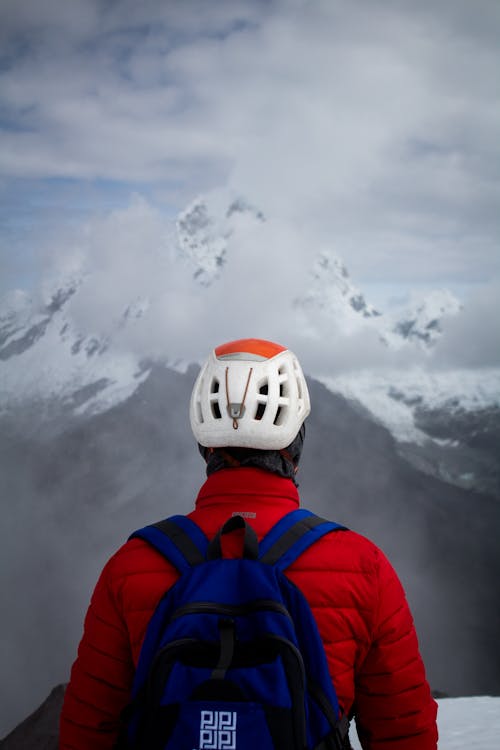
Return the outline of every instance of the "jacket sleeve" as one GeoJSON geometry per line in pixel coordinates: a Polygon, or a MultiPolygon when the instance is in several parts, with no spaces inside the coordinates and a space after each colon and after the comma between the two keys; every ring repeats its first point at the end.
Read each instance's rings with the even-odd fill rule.
{"type": "Polygon", "coordinates": [[[111,750],[118,737],[120,714],[128,702],[134,671],[129,637],[125,623],[117,607],[110,580],[110,570],[113,564],[113,557],[103,571],[95,588],[85,620],[83,636],[79,646],[77,658],[72,668],[70,681],[66,691],[60,722],[60,750],[111,750]]]}
{"type": "Polygon", "coordinates": [[[379,601],[371,646],[356,680],[356,721],[359,739],[364,750],[436,750],[437,746],[436,702],[432,698],[419,648],[413,621],[403,588],[394,570],[381,551],[377,550],[379,601]]]}

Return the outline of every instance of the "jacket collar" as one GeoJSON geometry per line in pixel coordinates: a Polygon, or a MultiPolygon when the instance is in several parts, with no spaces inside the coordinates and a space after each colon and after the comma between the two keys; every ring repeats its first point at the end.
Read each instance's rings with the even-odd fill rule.
{"type": "Polygon", "coordinates": [[[263,470],[251,467],[239,467],[230,469],[223,469],[210,475],[200,490],[196,502],[196,510],[213,505],[232,505],[236,502],[247,505],[286,505],[290,511],[299,505],[299,497],[297,489],[292,480],[280,476],[263,470]]]}

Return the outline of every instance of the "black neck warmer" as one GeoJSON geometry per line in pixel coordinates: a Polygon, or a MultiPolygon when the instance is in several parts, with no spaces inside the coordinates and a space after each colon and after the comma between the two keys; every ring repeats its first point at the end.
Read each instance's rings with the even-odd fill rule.
{"type": "Polygon", "coordinates": [[[250,448],[209,448],[199,445],[199,450],[206,462],[206,472],[208,476],[221,469],[244,467],[253,467],[263,469],[290,479],[297,485],[296,474],[301,453],[305,434],[305,425],[303,424],[298,434],[287,448],[280,450],[262,450],[250,448]]]}

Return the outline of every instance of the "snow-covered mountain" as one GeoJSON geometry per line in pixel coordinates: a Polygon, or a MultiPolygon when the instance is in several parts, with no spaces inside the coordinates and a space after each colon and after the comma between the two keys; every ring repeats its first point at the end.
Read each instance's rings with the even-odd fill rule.
{"type": "Polygon", "coordinates": [[[443,321],[460,313],[462,308],[460,301],[447,289],[436,289],[424,294],[413,293],[408,302],[390,313],[382,313],[369,303],[360,289],[353,283],[344,261],[333,252],[328,250],[322,250],[317,256],[313,264],[306,293],[294,301],[294,306],[306,317],[312,334],[317,326],[317,318],[319,314],[346,337],[364,330],[371,330],[377,333],[381,342],[391,349],[398,350],[414,347],[424,350],[432,349],[438,342],[443,332],[443,321]]]}
{"type": "Polygon", "coordinates": [[[147,370],[142,367],[134,355],[113,348],[113,336],[142,317],[147,311],[147,301],[132,300],[115,324],[113,330],[104,334],[97,330],[81,330],[75,324],[71,311],[71,303],[88,279],[84,277],[77,280],[64,280],[36,299],[19,291],[9,296],[0,310],[0,412],[27,400],[57,401],[74,410],[83,408],[103,410],[130,396],[147,375],[147,370]]]}
{"type": "MultiPolygon", "coordinates": [[[[319,378],[333,391],[356,402],[391,430],[407,458],[416,462],[420,468],[467,487],[479,482],[481,489],[491,491],[498,473],[478,447],[476,422],[487,413],[490,427],[485,441],[496,439],[500,407],[500,370],[429,371],[425,359],[438,349],[448,319],[461,315],[461,304],[449,290],[434,290],[422,296],[413,295],[406,306],[388,313],[375,308],[351,279],[345,263],[334,251],[324,248],[313,254],[303,281],[303,292],[288,299],[290,331],[297,331],[314,346],[327,350],[330,336],[333,343],[368,333],[384,358],[386,352],[395,352],[399,358],[398,366],[372,368],[365,366],[332,375],[328,362],[309,374],[319,378]],[[444,415],[464,426],[464,415],[471,417],[461,435],[443,428],[444,415]],[[490,478],[484,487],[477,477],[486,472],[490,478]]],[[[0,413],[28,400],[49,403],[80,413],[101,413],[131,396],[148,376],[159,351],[147,348],[148,336],[168,308],[176,287],[157,285],[154,290],[130,285],[131,292],[114,295],[114,276],[103,280],[110,283],[105,319],[81,314],[93,305],[95,276],[91,266],[45,283],[44,289],[31,296],[15,290],[0,305],[0,413]],[[130,341],[141,342],[139,347],[130,345],[130,341]]],[[[227,202],[200,198],[192,202],[174,223],[160,252],[165,274],[184,275],[201,295],[223,283],[230,256],[249,233],[266,226],[267,219],[258,209],[240,198],[227,202]]],[[[161,358],[172,366],[185,370],[188,363],[167,340],[161,358]]],[[[232,292],[237,300],[239,289],[232,292]]]]}
{"type": "Polygon", "coordinates": [[[314,261],[309,281],[309,286],[304,295],[294,301],[295,308],[307,318],[312,331],[314,331],[314,319],[319,313],[330,320],[331,324],[347,335],[351,334],[381,315],[373,306],[367,303],[362,293],[353,283],[344,262],[332,252],[322,250],[314,261]]]}
{"type": "MultiPolygon", "coordinates": [[[[50,280],[42,291],[33,297],[20,290],[12,292],[0,306],[0,360],[2,364],[2,390],[0,408],[10,401],[35,396],[65,398],[79,392],[78,407],[87,399],[92,399],[92,408],[108,408],[116,399],[125,398],[136,388],[144,374],[144,365],[132,356],[122,344],[126,332],[139,324],[154,325],[155,308],[147,294],[133,295],[115,306],[112,319],[107,319],[100,328],[82,327],[81,316],[74,316],[74,309],[92,301],[93,271],[87,271],[50,280]],[[97,391],[107,392],[98,405],[94,397],[97,391]]],[[[306,323],[307,330],[313,335],[318,326],[318,319],[327,320],[345,336],[371,325],[380,335],[381,340],[393,347],[415,342],[434,344],[439,336],[442,317],[459,312],[459,304],[449,292],[435,292],[421,301],[411,310],[404,310],[401,320],[382,315],[369,303],[352,281],[344,262],[333,253],[323,250],[313,260],[303,296],[290,300],[290,317],[306,323]]],[[[179,265],[188,267],[197,283],[203,287],[216,284],[223,276],[231,241],[236,241],[251,226],[265,221],[263,214],[242,200],[233,200],[225,210],[214,214],[204,200],[197,199],[177,219],[172,256],[179,265]]],[[[169,352],[170,358],[175,359],[175,352],[169,352]]]]}
{"type": "Polygon", "coordinates": [[[181,260],[186,260],[192,265],[194,278],[203,286],[207,286],[218,280],[223,272],[227,257],[229,240],[238,229],[239,224],[241,232],[241,222],[264,222],[265,218],[263,214],[241,198],[233,200],[224,211],[215,213],[207,204],[204,199],[198,198],[189,205],[179,216],[176,223],[178,247],[181,260]]]}
{"type": "Polygon", "coordinates": [[[459,301],[448,289],[436,289],[424,295],[413,294],[407,306],[397,312],[393,317],[392,323],[382,334],[383,338],[390,346],[397,347],[401,346],[402,340],[418,344],[425,347],[430,347],[436,344],[443,332],[442,324],[444,319],[455,316],[461,311],[462,307],[459,301]]]}
{"type": "Polygon", "coordinates": [[[401,455],[421,471],[467,489],[476,489],[500,498],[500,474],[498,456],[498,446],[500,438],[500,369],[429,372],[420,367],[410,367],[406,369],[365,371],[321,380],[332,392],[341,394],[390,430],[397,441],[401,455]]]}
{"type": "MultiPolygon", "coordinates": [[[[306,321],[309,331],[315,333],[318,315],[329,320],[334,328],[348,335],[370,326],[379,333],[381,341],[391,348],[399,348],[409,342],[425,348],[436,344],[442,332],[442,320],[460,313],[461,303],[448,289],[436,289],[424,295],[413,294],[407,305],[389,315],[383,314],[367,301],[363,293],[354,283],[342,258],[330,249],[321,249],[313,258],[303,294],[290,301],[290,306],[302,320],[306,321]]],[[[205,199],[197,198],[179,216],[176,223],[177,237],[180,258],[192,266],[194,278],[203,286],[214,284],[222,277],[230,248],[230,240],[257,222],[266,222],[263,213],[242,199],[234,199],[227,208],[209,206],[205,199]]]]}

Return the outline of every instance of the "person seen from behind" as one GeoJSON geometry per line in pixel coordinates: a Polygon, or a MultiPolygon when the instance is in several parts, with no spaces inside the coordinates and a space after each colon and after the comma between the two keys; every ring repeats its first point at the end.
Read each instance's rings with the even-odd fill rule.
{"type": "MultiPolygon", "coordinates": [[[[363,750],[437,750],[437,707],[428,685],[411,614],[402,585],[387,558],[371,541],[349,529],[323,536],[286,569],[286,576],[303,592],[316,621],[326,655],[328,669],[343,715],[354,721],[363,750]]],[[[194,385],[190,407],[191,427],[206,465],[207,478],[189,515],[210,541],[231,516],[242,516],[261,540],[277,522],[300,505],[296,477],[305,435],[304,422],[311,409],[306,381],[296,356],[284,346],[258,339],[244,339],[220,345],[210,354],[194,385]]],[[[119,746],[123,713],[130,701],[132,683],[148,624],[160,599],[179,579],[178,571],[143,539],[131,538],[113,555],[102,571],[86,615],[84,632],[66,692],[60,723],[60,750],[110,750],[119,746]]],[[[227,535],[224,554],[236,557],[239,548],[227,535]]]]}

